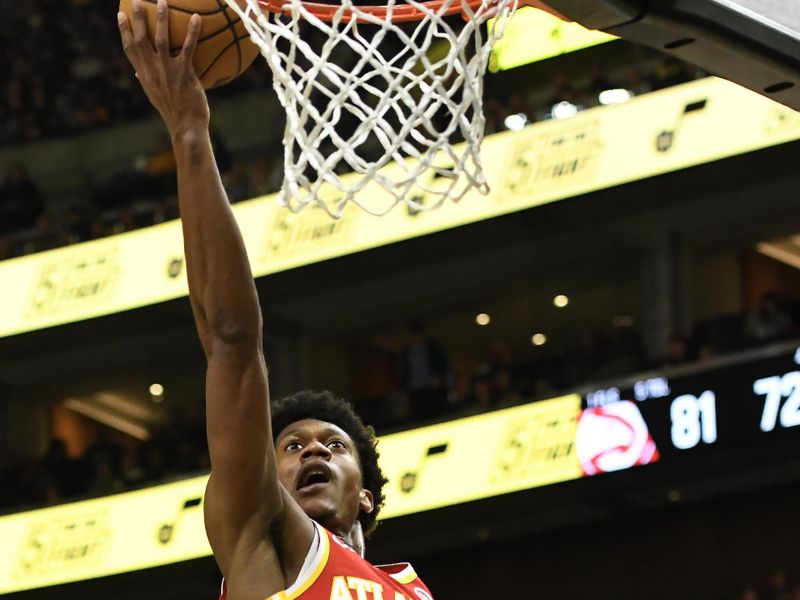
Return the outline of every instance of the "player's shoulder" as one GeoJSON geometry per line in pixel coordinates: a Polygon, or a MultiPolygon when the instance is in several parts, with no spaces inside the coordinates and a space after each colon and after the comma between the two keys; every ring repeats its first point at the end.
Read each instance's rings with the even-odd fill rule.
{"type": "Polygon", "coordinates": [[[408,584],[419,578],[418,577],[411,564],[406,562],[399,563],[395,563],[382,565],[374,565],[376,569],[377,569],[393,578],[395,580],[403,584],[408,584]]]}
{"type": "Polygon", "coordinates": [[[406,562],[383,565],[375,565],[374,568],[386,574],[403,587],[405,592],[414,600],[433,600],[432,594],[416,572],[411,564],[406,562]]]}
{"type": "Polygon", "coordinates": [[[380,580],[393,582],[388,587],[402,593],[387,598],[406,598],[410,600],[433,600],[431,592],[419,577],[410,563],[404,562],[380,565],[373,565],[352,549],[341,539],[329,531],[323,529],[329,538],[331,547],[331,559],[334,564],[340,560],[349,564],[345,568],[354,575],[359,575],[363,574],[380,580]]]}

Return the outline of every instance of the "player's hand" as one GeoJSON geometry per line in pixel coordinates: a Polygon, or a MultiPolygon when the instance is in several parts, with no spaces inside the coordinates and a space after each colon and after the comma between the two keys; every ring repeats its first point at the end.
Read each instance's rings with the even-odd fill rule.
{"type": "Polygon", "coordinates": [[[183,133],[203,128],[207,130],[210,116],[205,92],[194,70],[192,62],[201,27],[200,15],[192,15],[182,49],[175,57],[171,56],[169,40],[169,13],[166,0],[157,0],[157,20],[154,43],[149,39],[142,0],[132,0],[132,18],[121,12],[117,14],[124,52],[136,71],[136,75],[150,101],[162,117],[173,138],[183,133]]]}

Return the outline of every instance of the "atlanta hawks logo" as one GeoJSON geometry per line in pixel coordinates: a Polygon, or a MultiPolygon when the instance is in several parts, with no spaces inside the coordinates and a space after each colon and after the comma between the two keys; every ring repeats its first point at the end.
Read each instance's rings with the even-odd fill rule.
{"type": "Polygon", "coordinates": [[[415,586],[414,591],[417,597],[421,600],[433,600],[432,596],[426,591],[420,587],[416,587],[415,586]]]}

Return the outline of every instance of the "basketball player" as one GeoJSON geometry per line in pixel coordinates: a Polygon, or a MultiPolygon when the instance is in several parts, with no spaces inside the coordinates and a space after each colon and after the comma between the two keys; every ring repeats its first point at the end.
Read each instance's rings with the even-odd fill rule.
{"type": "Polygon", "coordinates": [[[407,564],[376,568],[364,560],[364,536],[373,526],[382,501],[385,480],[378,467],[374,436],[342,401],[327,393],[302,392],[277,403],[271,417],[262,336],[262,316],[245,248],[216,167],[209,135],[209,106],[191,63],[200,31],[200,16],[193,14],[181,52],[171,57],[168,41],[168,14],[166,0],[158,0],[155,44],[148,38],[141,0],[134,0],[132,18],[118,14],[122,45],[147,96],[163,118],[171,138],[177,164],[178,186],[190,295],[198,333],[207,358],[206,392],[208,440],[212,466],[204,503],[207,534],[224,579],[222,597],[231,600],[431,600],[430,592],[407,564]]]}

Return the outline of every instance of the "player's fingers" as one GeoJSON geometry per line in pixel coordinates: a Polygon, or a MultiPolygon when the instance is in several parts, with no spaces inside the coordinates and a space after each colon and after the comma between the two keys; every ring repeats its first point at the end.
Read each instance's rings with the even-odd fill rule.
{"type": "Polygon", "coordinates": [[[157,16],[155,38],[154,37],[156,51],[162,58],[166,59],[170,57],[169,36],[169,23],[168,6],[166,0],[157,0],[157,16]]]}
{"type": "Polygon", "coordinates": [[[131,28],[130,22],[126,14],[122,12],[118,12],[117,18],[121,37],[123,51],[127,54],[133,42],[133,34],[131,28]]]}
{"type": "Polygon", "coordinates": [[[132,0],[132,23],[133,39],[137,44],[142,42],[147,39],[147,28],[145,20],[144,10],[141,0],[132,0]]]}
{"type": "Polygon", "coordinates": [[[201,17],[196,13],[191,16],[186,36],[182,50],[182,55],[186,61],[191,62],[193,58],[196,49],[201,28],[201,17]]]}

